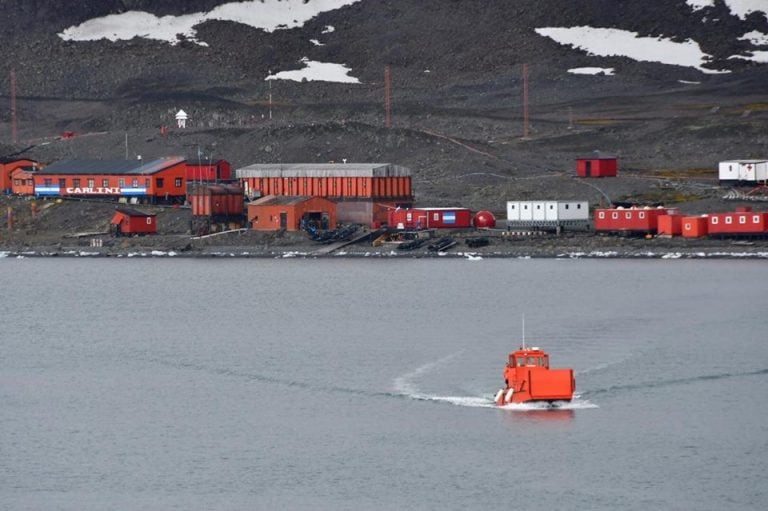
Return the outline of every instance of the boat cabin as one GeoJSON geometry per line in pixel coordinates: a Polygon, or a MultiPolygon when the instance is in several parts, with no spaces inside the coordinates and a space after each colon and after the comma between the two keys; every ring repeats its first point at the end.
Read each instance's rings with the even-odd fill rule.
{"type": "Polygon", "coordinates": [[[549,368],[549,355],[536,346],[529,349],[522,349],[509,354],[508,367],[512,368],[519,367],[538,367],[549,368]]]}

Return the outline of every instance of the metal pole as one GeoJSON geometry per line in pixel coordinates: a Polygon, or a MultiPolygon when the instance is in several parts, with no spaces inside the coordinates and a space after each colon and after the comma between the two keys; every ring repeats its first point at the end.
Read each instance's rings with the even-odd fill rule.
{"type": "Polygon", "coordinates": [[[526,62],[523,66],[523,115],[524,119],[523,134],[523,138],[527,139],[529,135],[528,127],[529,125],[528,100],[528,65],[526,62]]]}
{"type": "Polygon", "coordinates": [[[12,143],[16,144],[18,142],[17,123],[16,100],[16,79],[15,70],[11,68],[10,74],[11,96],[11,121],[12,139],[12,143]]]}
{"type": "Polygon", "coordinates": [[[391,114],[391,69],[389,64],[386,64],[384,72],[384,91],[385,99],[384,97],[385,109],[385,127],[390,129],[392,125],[391,114]]]}

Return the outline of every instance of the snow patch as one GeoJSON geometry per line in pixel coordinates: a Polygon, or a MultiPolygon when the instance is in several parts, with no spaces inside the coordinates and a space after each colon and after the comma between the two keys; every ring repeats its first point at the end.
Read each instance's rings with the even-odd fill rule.
{"type": "Polygon", "coordinates": [[[739,39],[748,41],[752,44],[758,46],[764,45],[768,45],[768,35],[758,31],[752,31],[745,34],[739,39]]]}
{"type": "Polygon", "coordinates": [[[595,75],[602,74],[608,76],[614,76],[614,68],[588,67],[581,67],[579,68],[573,68],[568,70],[569,73],[583,75],[595,75]]]}
{"type": "MultiPolygon", "coordinates": [[[[765,0],[725,0],[725,2],[732,14],[736,15],[743,20],[752,12],[762,12],[765,16],[768,11],[768,6],[765,0]]],[[[714,0],[686,0],[686,3],[691,6],[694,10],[698,10],[715,5],[714,4],[714,0]]]]}
{"type": "Polygon", "coordinates": [[[698,44],[690,39],[680,43],[664,38],[640,37],[637,33],[616,29],[580,26],[578,27],[549,27],[534,29],[538,34],[552,39],[562,45],[569,45],[595,56],[623,56],[639,61],[657,62],[665,64],[693,67],[704,73],[725,73],[729,72],[708,69],[701,67],[710,57],[702,52],[698,44]]]}
{"type": "Polygon", "coordinates": [[[702,82],[696,81],[678,80],[679,83],[685,84],[696,85],[700,85],[701,83],[702,82]]]}
{"type": "Polygon", "coordinates": [[[311,61],[305,57],[300,60],[304,65],[304,69],[280,72],[267,76],[266,80],[276,80],[311,81],[320,81],[344,83],[352,83],[359,84],[360,80],[348,74],[352,71],[343,64],[326,63],[311,61]]]}
{"type": "Polygon", "coordinates": [[[747,60],[752,61],[758,63],[768,63],[768,51],[752,51],[752,56],[747,56],[735,55],[728,58],[730,59],[736,59],[747,60]]]}
{"type": "MultiPolygon", "coordinates": [[[[229,21],[243,24],[270,32],[280,29],[300,27],[319,14],[341,8],[358,2],[361,0],[314,0],[310,3],[303,0],[252,0],[222,4],[208,12],[201,12],[177,16],[158,16],[142,11],[130,11],[87,20],[81,24],[70,27],[58,34],[61,39],[75,41],[91,41],[105,39],[112,41],[129,40],[135,37],[163,41],[175,46],[180,40],[178,35],[205,47],[207,44],[197,40],[197,32],[194,27],[207,21],[229,21]]],[[[327,25],[323,33],[333,32],[333,27],[327,25]]]]}

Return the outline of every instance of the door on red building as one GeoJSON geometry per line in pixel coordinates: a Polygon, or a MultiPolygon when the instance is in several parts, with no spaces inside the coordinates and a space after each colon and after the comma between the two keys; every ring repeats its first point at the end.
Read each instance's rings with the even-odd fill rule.
{"type": "Polygon", "coordinates": [[[285,212],[281,212],[280,215],[280,229],[287,229],[287,213],[285,212]]]}
{"type": "Polygon", "coordinates": [[[592,175],[592,168],[591,170],[592,165],[592,161],[587,160],[586,162],[585,160],[585,176],[587,177],[591,177],[592,175]]]}

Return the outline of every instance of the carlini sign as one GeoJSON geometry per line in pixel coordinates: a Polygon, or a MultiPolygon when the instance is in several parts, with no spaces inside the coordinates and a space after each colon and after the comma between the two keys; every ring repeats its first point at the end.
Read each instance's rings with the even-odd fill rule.
{"type": "Polygon", "coordinates": [[[120,194],[120,187],[97,187],[91,188],[69,187],[65,189],[67,194],[71,194],[80,195],[78,194],[109,195],[113,194],[115,195],[120,194]]]}

